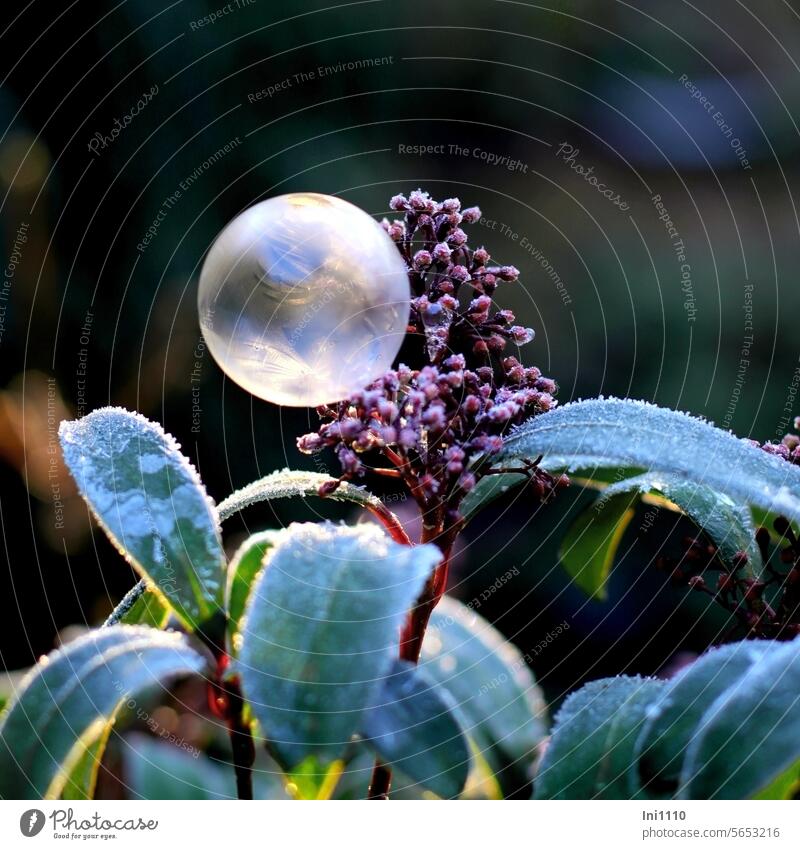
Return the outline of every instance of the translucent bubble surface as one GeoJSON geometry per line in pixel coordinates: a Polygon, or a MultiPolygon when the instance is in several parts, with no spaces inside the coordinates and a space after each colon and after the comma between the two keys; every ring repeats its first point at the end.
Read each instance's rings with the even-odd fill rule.
{"type": "Polygon", "coordinates": [[[198,299],[201,328],[210,351],[227,375],[252,394],[280,405],[314,406],[344,399],[389,369],[403,341],[409,314],[409,285],[405,264],[392,240],[368,214],[342,199],[313,193],[295,193],[268,199],[246,210],[226,226],[210,249],[201,272],[198,299]]]}

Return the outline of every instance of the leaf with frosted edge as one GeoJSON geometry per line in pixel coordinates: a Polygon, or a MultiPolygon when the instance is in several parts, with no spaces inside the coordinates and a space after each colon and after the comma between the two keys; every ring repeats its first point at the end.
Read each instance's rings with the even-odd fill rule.
{"type": "Polygon", "coordinates": [[[748,554],[748,563],[738,571],[742,577],[759,575],[763,569],[762,555],[755,539],[755,528],[749,508],[734,503],[727,495],[716,492],[709,487],[666,474],[649,473],[620,481],[607,487],[599,498],[579,515],[564,538],[560,553],[562,565],[579,586],[588,594],[603,599],[607,597],[605,586],[623,535],[634,515],[634,506],[639,497],[656,496],[653,503],[679,510],[689,516],[708,536],[717,547],[723,563],[732,568],[738,552],[748,554]]]}
{"type": "Polygon", "coordinates": [[[515,771],[524,774],[533,758],[536,747],[547,735],[547,711],[543,695],[522,655],[505,637],[477,613],[452,597],[444,596],[433,612],[422,647],[419,670],[450,693],[461,728],[496,773],[501,785],[513,781],[509,773],[515,771]]]}
{"type": "Polygon", "coordinates": [[[361,733],[371,744],[384,762],[400,769],[411,779],[443,798],[456,798],[464,788],[470,768],[470,749],[454,714],[455,705],[449,693],[412,664],[396,661],[384,681],[375,703],[366,710],[361,726],[361,733]]]}
{"type": "Polygon", "coordinates": [[[123,598],[104,623],[102,627],[109,627],[116,624],[141,625],[147,625],[159,629],[165,627],[169,619],[170,609],[155,590],[148,586],[146,582],[134,586],[123,598]]]}
{"type": "MultiPolygon", "coordinates": [[[[800,467],[784,461],[696,417],[630,399],[601,398],[570,403],[532,419],[515,429],[505,440],[504,448],[493,462],[497,468],[544,456],[540,467],[552,472],[597,470],[627,467],[671,474],[728,495],[734,502],[752,505],[800,521],[800,467]]],[[[488,502],[489,486],[493,492],[498,485],[490,476],[479,483],[466,506],[471,514],[488,502]]]]}
{"type": "MultiPolygon", "coordinates": [[[[190,800],[237,799],[237,794],[234,769],[232,765],[214,760],[195,749],[163,742],[141,733],[134,733],[124,736],[121,748],[124,784],[131,798],[154,800],[190,800]]],[[[252,772],[254,799],[288,799],[282,776],[275,771],[269,773],[256,764],[252,772]]]]}
{"type": "Polygon", "coordinates": [[[661,495],[693,520],[708,536],[718,549],[722,561],[728,566],[733,566],[738,553],[743,552],[748,556],[748,563],[742,574],[747,575],[760,574],[763,569],[762,555],[755,539],[755,527],[750,509],[734,501],[730,497],[707,486],[682,479],[669,474],[650,473],[609,486],[604,492],[601,499],[636,490],[644,496],[652,493],[661,495]]]}
{"type": "Polygon", "coordinates": [[[648,707],[657,697],[665,682],[655,679],[620,676],[590,682],[567,698],[556,716],[552,735],[534,780],[534,799],[629,799],[627,776],[638,729],[644,720],[648,707]]]}
{"type": "Polygon", "coordinates": [[[783,644],[770,641],[742,641],[709,651],[669,681],[652,708],[636,742],[634,758],[635,767],[630,777],[635,786],[648,798],[672,798],[678,788],[681,770],[686,751],[702,717],[719,696],[737,686],[747,686],[746,678],[754,666],[761,663],[783,644]]]}
{"type": "MultiPolygon", "coordinates": [[[[324,484],[336,480],[324,474],[286,469],[275,472],[236,491],[221,502],[217,508],[220,521],[225,521],[236,513],[256,503],[282,498],[319,496],[319,488],[324,484]]],[[[379,498],[364,488],[343,481],[337,489],[325,498],[334,501],[354,503],[373,511],[378,511],[392,518],[400,525],[399,521],[383,504],[379,498]]],[[[138,614],[146,612],[136,602],[147,589],[144,580],[133,587],[110,617],[106,624],[121,622],[136,624],[138,614]]]]}
{"type": "Polygon", "coordinates": [[[240,675],[244,694],[276,759],[305,795],[321,788],[334,765],[339,762],[397,652],[398,630],[442,554],[432,545],[409,547],[394,542],[376,526],[362,525],[352,527],[323,524],[294,524],[285,530],[255,581],[240,628],[241,644],[234,670],[240,675]]]}
{"type": "MultiPolygon", "coordinates": [[[[285,469],[270,474],[236,491],[222,501],[217,508],[221,520],[224,521],[237,512],[256,503],[284,498],[303,496],[319,497],[319,489],[323,484],[335,482],[336,479],[321,473],[285,469]]],[[[364,507],[382,509],[384,505],[379,498],[364,488],[343,481],[330,495],[325,496],[326,500],[339,501],[355,503],[364,507]]]]}
{"type": "Polygon", "coordinates": [[[794,767],[800,768],[800,638],[783,644],[753,665],[738,686],[730,687],[716,699],[703,716],[686,751],[680,778],[679,798],[702,799],[744,799],[758,796],[794,767]]]}
{"type": "Polygon", "coordinates": [[[86,752],[104,734],[122,703],[156,683],[181,675],[204,672],[209,660],[191,646],[184,635],[144,627],[114,626],[85,635],[41,660],[25,678],[0,725],[0,798],[58,798],[86,752]]]}
{"type": "Polygon", "coordinates": [[[130,798],[153,800],[194,800],[233,799],[237,798],[235,777],[233,768],[219,765],[210,760],[206,755],[198,753],[197,757],[171,744],[158,741],[144,734],[136,733],[125,736],[122,749],[123,761],[123,779],[130,798]]]}
{"type": "Polygon", "coordinates": [[[240,623],[255,577],[261,568],[268,553],[277,543],[284,532],[280,530],[272,530],[254,534],[244,541],[234,555],[229,564],[226,592],[226,607],[228,614],[228,628],[235,650],[240,623]]]}
{"type": "Polygon", "coordinates": [[[118,408],[103,408],[75,421],[62,421],[59,433],[64,457],[82,495],[103,528],[121,552],[190,627],[205,623],[219,608],[223,592],[224,558],[217,514],[195,470],[181,453],[175,440],[158,425],[137,414],[118,408]]]}
{"type": "Polygon", "coordinates": [[[77,744],[71,756],[71,761],[77,759],[75,765],[66,777],[61,794],[61,799],[66,800],[93,799],[101,762],[114,722],[113,717],[105,726],[99,735],[86,746],[82,741],[77,744]]]}

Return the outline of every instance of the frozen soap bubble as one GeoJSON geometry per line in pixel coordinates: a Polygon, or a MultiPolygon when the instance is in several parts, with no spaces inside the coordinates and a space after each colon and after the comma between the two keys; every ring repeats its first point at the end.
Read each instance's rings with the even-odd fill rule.
{"type": "Polygon", "coordinates": [[[266,200],[244,211],[226,226],[212,246],[201,271],[198,298],[201,328],[211,353],[228,376],[252,394],[280,405],[315,406],[342,400],[389,370],[402,344],[408,323],[410,293],[406,265],[392,240],[368,214],[344,200],[320,194],[293,193],[266,200]]]}

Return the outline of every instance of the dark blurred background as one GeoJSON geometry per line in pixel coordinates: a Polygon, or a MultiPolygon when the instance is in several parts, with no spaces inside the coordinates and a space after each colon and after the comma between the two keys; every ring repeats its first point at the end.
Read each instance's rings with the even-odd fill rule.
{"type": "MultiPolygon", "coordinates": [[[[800,220],[795,199],[800,161],[800,11],[796,2],[655,2],[486,0],[328,3],[257,0],[50,4],[3,3],[0,42],[0,185],[5,264],[0,289],[0,509],[4,564],[0,576],[1,660],[6,669],[22,668],[52,647],[67,626],[98,624],[136,578],[92,523],[57,455],[57,422],[109,403],[139,410],[177,436],[216,499],[277,467],[314,467],[295,449],[295,437],[313,427],[313,412],[270,407],[227,381],[201,345],[195,305],[198,268],[213,237],[236,212],[268,196],[301,189],[341,195],[381,218],[393,193],[419,188],[481,206],[485,220],[470,228],[470,240],[522,269],[521,283],[501,295],[538,337],[524,355],[560,382],[560,401],[604,393],[641,398],[700,414],[757,440],[776,439],[797,415],[800,220]],[[421,156],[406,150],[421,144],[435,147],[421,156]]],[[[663,514],[652,528],[633,522],[606,602],[587,601],[558,568],[556,545],[587,495],[576,488],[538,514],[512,495],[470,528],[450,588],[463,601],[486,597],[479,610],[527,652],[564,619],[572,626],[532,662],[551,699],[585,679],[622,671],[652,674],[719,639],[728,623],[653,568],[653,557],[676,546],[685,529],[663,514]],[[520,574],[487,595],[496,578],[516,566],[520,574]]],[[[248,530],[321,515],[348,517],[336,506],[284,503],[252,512],[226,528],[231,546],[248,530]]]]}

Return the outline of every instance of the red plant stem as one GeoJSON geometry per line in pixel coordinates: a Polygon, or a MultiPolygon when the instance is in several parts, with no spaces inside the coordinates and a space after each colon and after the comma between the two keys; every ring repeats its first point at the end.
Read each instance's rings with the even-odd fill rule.
{"type": "Polygon", "coordinates": [[[412,543],[399,520],[391,511],[382,504],[370,504],[367,508],[381,523],[387,532],[394,541],[404,545],[412,546],[412,543]]]}
{"type": "MultiPolygon", "coordinates": [[[[434,543],[440,548],[443,556],[442,560],[426,583],[422,593],[415,606],[410,612],[400,636],[399,659],[414,664],[418,663],[425,634],[430,617],[446,586],[453,543],[458,530],[458,526],[445,530],[442,523],[423,526],[422,543],[434,543]]],[[[392,776],[391,767],[376,758],[368,793],[368,799],[388,799],[392,776]]]]}
{"type": "Polygon", "coordinates": [[[226,700],[226,719],[229,731],[237,788],[237,795],[240,800],[253,800],[252,766],[255,759],[255,749],[250,726],[243,721],[244,702],[237,680],[230,680],[223,683],[226,700]]]}

